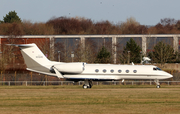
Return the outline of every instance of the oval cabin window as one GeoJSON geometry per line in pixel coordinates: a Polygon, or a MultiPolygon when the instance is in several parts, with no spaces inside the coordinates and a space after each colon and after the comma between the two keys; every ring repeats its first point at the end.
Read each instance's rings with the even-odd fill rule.
{"type": "Polygon", "coordinates": [[[121,73],[122,71],[123,70],[118,70],[118,73],[121,73]]]}
{"type": "Polygon", "coordinates": [[[97,73],[100,71],[97,69],[94,71],[97,73]]]}
{"type": "Polygon", "coordinates": [[[106,70],[106,69],[104,69],[103,71],[105,74],[106,70]]]}
{"type": "Polygon", "coordinates": [[[137,73],[137,70],[133,70],[134,73],[137,73]]]}
{"type": "Polygon", "coordinates": [[[112,73],[115,71],[112,69],[109,71],[112,73]]]}
{"type": "Polygon", "coordinates": [[[129,70],[126,70],[126,73],[129,73],[129,70]]]}

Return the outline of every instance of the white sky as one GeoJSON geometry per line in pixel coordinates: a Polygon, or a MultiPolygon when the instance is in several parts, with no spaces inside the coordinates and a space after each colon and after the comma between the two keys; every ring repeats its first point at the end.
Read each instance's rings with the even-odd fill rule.
{"type": "Polygon", "coordinates": [[[160,23],[160,19],[167,18],[173,18],[177,20],[179,20],[180,19],[179,8],[180,4],[180,0],[0,0],[0,20],[3,20],[3,16],[5,16],[10,11],[16,11],[19,17],[23,20],[29,20],[33,22],[46,22],[53,17],[67,16],[68,17],[77,17],[75,16],[84,17],[90,19],[96,22],[97,21],[107,20],[114,23],[122,22],[126,21],[126,19],[130,17],[134,17],[140,24],[145,25],[156,25],[159,21],[160,23]]]}

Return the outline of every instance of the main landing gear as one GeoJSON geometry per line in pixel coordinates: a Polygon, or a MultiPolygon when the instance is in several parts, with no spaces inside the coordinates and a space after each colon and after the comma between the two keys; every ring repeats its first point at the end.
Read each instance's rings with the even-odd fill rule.
{"type": "Polygon", "coordinates": [[[154,81],[156,84],[157,85],[156,88],[160,88],[160,84],[158,79],[155,79],[154,81]]]}
{"type": "Polygon", "coordinates": [[[91,88],[93,86],[92,81],[93,80],[85,80],[84,83],[83,87],[84,89],[89,88],[91,88]]]}
{"type": "Polygon", "coordinates": [[[124,81],[126,80],[122,79],[122,85],[124,85],[124,81]]]}

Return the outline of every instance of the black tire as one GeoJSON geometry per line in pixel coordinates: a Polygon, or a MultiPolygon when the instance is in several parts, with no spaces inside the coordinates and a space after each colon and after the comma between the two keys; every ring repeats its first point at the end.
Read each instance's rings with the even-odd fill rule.
{"type": "Polygon", "coordinates": [[[156,88],[160,88],[160,85],[157,85],[156,88]]]}
{"type": "Polygon", "coordinates": [[[82,86],[84,89],[88,88],[85,84],[82,86]]]}
{"type": "Polygon", "coordinates": [[[92,87],[90,83],[89,86],[86,88],[91,88],[92,87]]]}

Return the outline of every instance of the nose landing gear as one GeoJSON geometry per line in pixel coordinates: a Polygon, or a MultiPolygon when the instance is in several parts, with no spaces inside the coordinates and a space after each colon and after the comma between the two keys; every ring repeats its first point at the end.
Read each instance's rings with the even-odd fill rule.
{"type": "Polygon", "coordinates": [[[160,84],[158,79],[155,79],[154,81],[156,84],[157,85],[156,88],[160,88],[160,84]]]}

